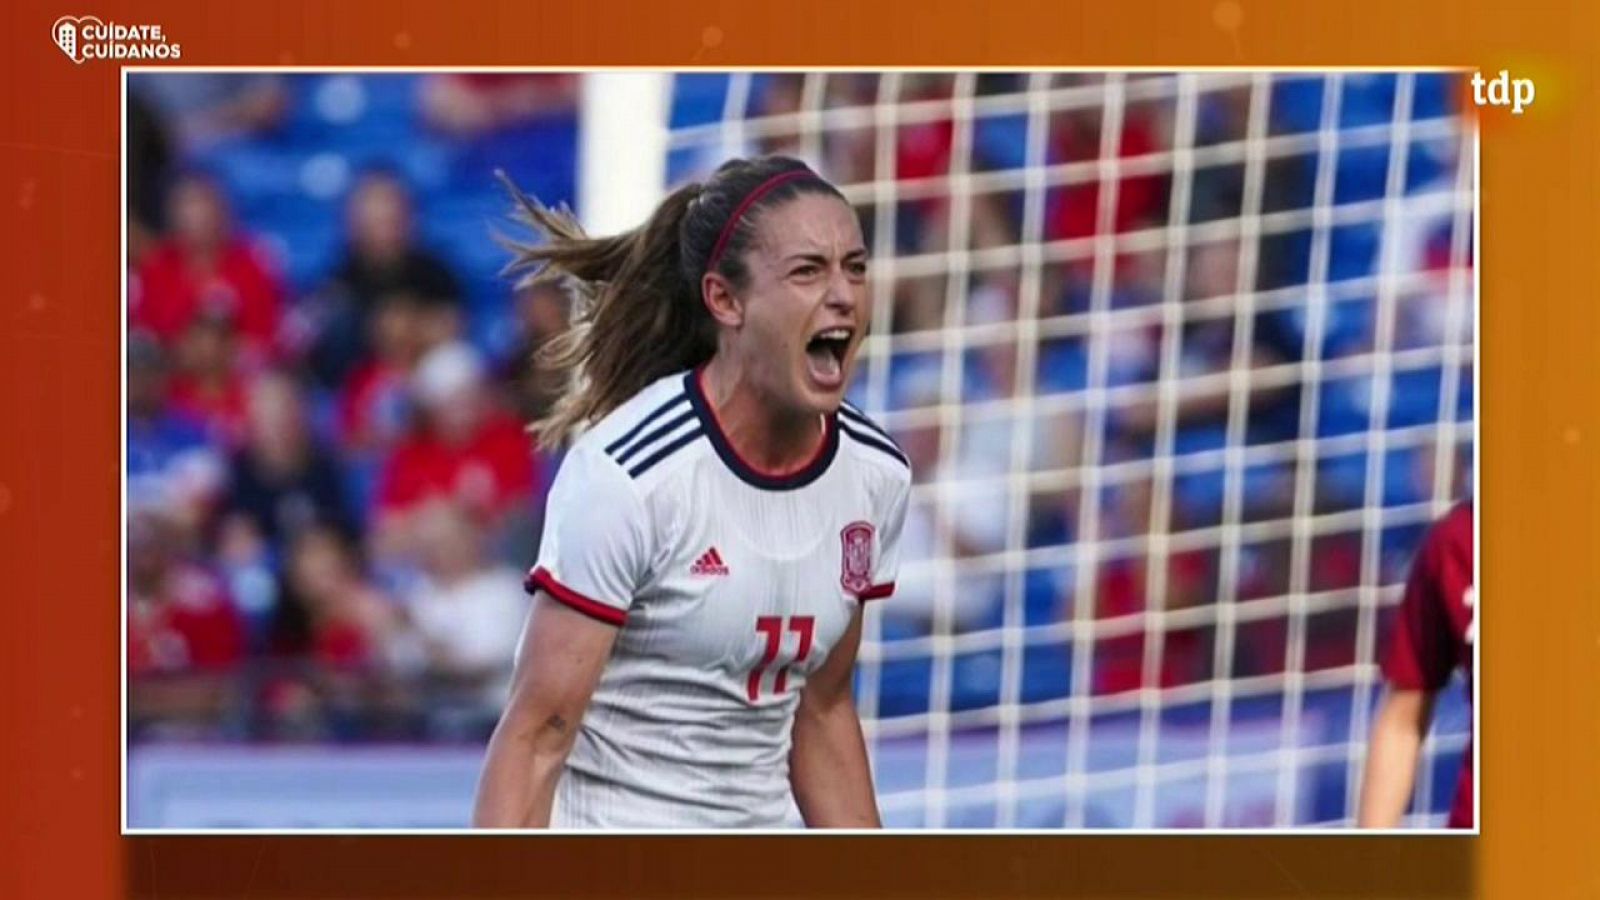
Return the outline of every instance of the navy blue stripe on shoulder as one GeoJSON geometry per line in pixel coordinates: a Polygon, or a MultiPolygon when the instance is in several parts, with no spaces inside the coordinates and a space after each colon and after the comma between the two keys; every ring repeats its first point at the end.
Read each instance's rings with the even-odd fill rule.
{"type": "Polygon", "coordinates": [[[886,429],[876,423],[858,408],[846,402],[841,404],[840,412],[854,424],[862,426],[882,439],[891,443],[896,443],[886,429]]]}
{"type": "Polygon", "coordinates": [[[643,450],[658,442],[695,417],[695,412],[691,409],[687,409],[682,414],[670,419],[659,427],[652,430],[629,445],[619,453],[612,454],[619,463],[625,464],[633,457],[643,450]]]}
{"type": "Polygon", "coordinates": [[[697,426],[661,446],[653,453],[627,470],[630,477],[636,479],[643,473],[695,440],[704,435],[703,426],[697,426]]]}
{"type": "Polygon", "coordinates": [[[657,407],[648,414],[624,434],[605,447],[605,452],[609,454],[614,452],[619,448],[625,445],[647,428],[650,424],[669,412],[677,406],[688,401],[687,393],[680,393],[657,407]]]}
{"type": "Polygon", "coordinates": [[[841,431],[855,441],[865,446],[876,450],[893,458],[909,469],[910,465],[909,460],[901,450],[889,440],[879,439],[876,435],[860,430],[847,418],[841,416],[839,423],[841,431]]]}

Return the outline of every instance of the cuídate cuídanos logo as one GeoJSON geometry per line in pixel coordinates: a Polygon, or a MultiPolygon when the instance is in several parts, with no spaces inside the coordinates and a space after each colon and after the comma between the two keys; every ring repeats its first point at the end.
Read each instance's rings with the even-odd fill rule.
{"type": "Polygon", "coordinates": [[[51,34],[56,45],[72,62],[80,64],[87,60],[178,60],[181,56],[181,45],[168,39],[159,24],[128,24],[116,22],[104,22],[95,16],[62,16],[53,24],[51,34]]]}

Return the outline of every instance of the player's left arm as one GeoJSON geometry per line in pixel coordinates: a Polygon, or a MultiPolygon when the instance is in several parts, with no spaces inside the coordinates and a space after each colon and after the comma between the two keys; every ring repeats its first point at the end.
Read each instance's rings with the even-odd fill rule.
{"type": "Polygon", "coordinates": [[[853,696],[852,676],[862,631],[862,610],[858,605],[847,631],[821,667],[809,675],[796,714],[790,760],[790,781],[797,804],[808,828],[881,828],[864,740],[853,696]]]}

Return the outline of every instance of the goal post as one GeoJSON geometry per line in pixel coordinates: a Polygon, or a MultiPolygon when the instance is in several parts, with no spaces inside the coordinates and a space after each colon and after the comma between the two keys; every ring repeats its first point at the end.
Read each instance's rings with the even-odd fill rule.
{"type": "Polygon", "coordinates": [[[578,216],[585,229],[594,234],[610,234],[633,228],[645,220],[662,195],[665,186],[668,110],[671,77],[665,73],[642,71],[601,71],[582,74],[579,114],[578,216]]]}

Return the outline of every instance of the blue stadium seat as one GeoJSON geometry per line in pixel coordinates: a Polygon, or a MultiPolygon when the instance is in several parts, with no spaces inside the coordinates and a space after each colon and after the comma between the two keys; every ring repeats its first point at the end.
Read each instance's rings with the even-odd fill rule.
{"type": "Polygon", "coordinates": [[[1474,415],[1475,405],[1473,374],[1473,368],[1469,365],[1462,368],[1458,382],[1457,420],[1463,422],[1471,421],[1474,415]]]}
{"type": "Polygon", "coordinates": [[[1396,79],[1393,74],[1361,73],[1349,73],[1344,76],[1340,110],[1340,128],[1348,128],[1387,123],[1393,119],[1396,79]]]}
{"type": "Polygon", "coordinates": [[[1364,501],[1367,462],[1365,452],[1324,457],[1317,463],[1317,491],[1320,506],[1327,509],[1351,509],[1360,506],[1364,501]]]}
{"type": "Polygon", "coordinates": [[[1087,358],[1082,338],[1058,338],[1041,341],[1038,351],[1037,360],[1036,391],[1040,394],[1065,393],[1083,390],[1087,383],[1087,358]]]}
{"type": "Polygon", "coordinates": [[[514,362],[510,357],[522,348],[514,314],[507,303],[495,305],[476,303],[469,309],[467,320],[468,338],[486,353],[490,359],[504,363],[514,362]]]}
{"type": "Polygon", "coordinates": [[[878,706],[879,715],[886,718],[924,713],[929,709],[929,692],[932,663],[928,656],[910,659],[888,660],[881,665],[878,706]]]}
{"type": "Polygon", "coordinates": [[[271,245],[279,245],[284,252],[284,274],[293,293],[301,295],[319,286],[337,262],[342,251],[342,229],[330,215],[293,217],[288,215],[281,217],[262,217],[256,220],[254,231],[271,245]]]}
{"type": "Polygon", "coordinates": [[[1413,85],[1413,119],[1429,119],[1455,114],[1458,105],[1455,93],[1463,79],[1460,75],[1439,72],[1415,74],[1413,85]]]}
{"type": "Polygon", "coordinates": [[[1174,455],[1180,455],[1219,450],[1227,446],[1226,426],[1219,424],[1199,424],[1180,427],[1176,431],[1174,437],[1174,455]]]}
{"type": "Polygon", "coordinates": [[[1437,366],[1422,369],[1401,371],[1392,373],[1388,427],[1395,428],[1428,423],[1438,419],[1443,370],[1437,366]]]}
{"type": "Polygon", "coordinates": [[[1323,78],[1319,76],[1277,75],[1273,80],[1270,102],[1269,129],[1272,134],[1302,133],[1317,130],[1320,126],[1324,88],[1323,78]]]}
{"type": "Polygon", "coordinates": [[[1385,455],[1383,501],[1386,506],[1400,506],[1419,502],[1431,495],[1432,484],[1418,483],[1418,466],[1421,461],[1420,454],[1426,451],[1431,453],[1431,448],[1403,447],[1389,450],[1385,455]]]}
{"type": "Polygon", "coordinates": [[[1214,525],[1221,521],[1226,481],[1224,470],[1219,467],[1199,472],[1180,473],[1174,477],[1173,490],[1181,524],[1185,527],[1204,527],[1214,525]]]}
{"type": "Polygon", "coordinates": [[[247,218],[285,196],[298,194],[302,154],[267,142],[237,141],[217,145],[197,160],[198,165],[219,176],[237,212],[247,218]]]}
{"type": "Polygon", "coordinates": [[[974,128],[975,169],[983,170],[1014,169],[1026,166],[1028,117],[1021,113],[1012,115],[986,117],[978,120],[974,128]]]}
{"type": "Polygon", "coordinates": [[[1024,623],[1029,626],[1040,626],[1050,624],[1062,616],[1070,614],[1070,594],[1074,576],[1072,565],[1029,569],[1024,578],[1024,623]]]}
{"type": "Polygon", "coordinates": [[[1002,667],[1002,652],[995,650],[972,653],[957,654],[952,661],[951,672],[951,710],[974,709],[998,705],[1002,667]]]}
{"type": "Polygon", "coordinates": [[[1335,173],[1334,204],[1344,204],[1379,199],[1385,195],[1389,152],[1388,144],[1371,145],[1365,144],[1358,146],[1345,146],[1340,149],[1335,173]]]}
{"type": "Polygon", "coordinates": [[[1072,688],[1072,649],[1069,640],[1055,643],[1025,645],[1023,649],[1021,692],[1023,702],[1040,702],[1070,696],[1072,688]]]}
{"type": "Polygon", "coordinates": [[[669,116],[670,127],[676,129],[719,122],[723,116],[729,82],[728,75],[720,73],[683,73],[675,76],[671,109],[669,116]]]}
{"type": "Polygon", "coordinates": [[[1454,152],[1453,141],[1448,140],[1436,141],[1411,141],[1407,158],[1405,177],[1405,190],[1409,193],[1424,187],[1437,187],[1436,182],[1441,178],[1452,174],[1444,164],[1444,160],[1449,159],[1449,154],[1454,152]]]}
{"type": "Polygon", "coordinates": [[[1323,381],[1320,388],[1317,431],[1317,436],[1326,437],[1361,432],[1369,428],[1370,378],[1366,376],[1348,376],[1337,378],[1328,378],[1323,381]]]}

